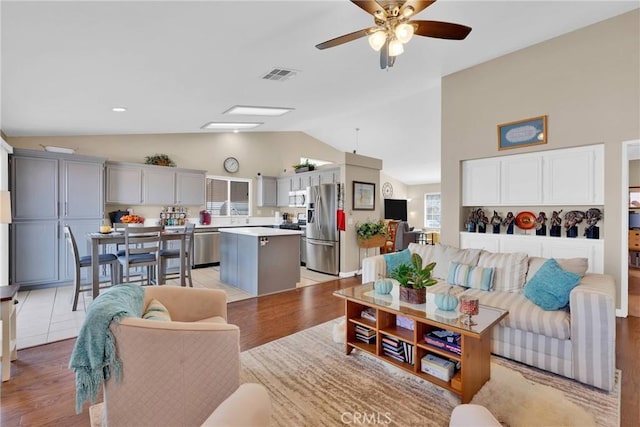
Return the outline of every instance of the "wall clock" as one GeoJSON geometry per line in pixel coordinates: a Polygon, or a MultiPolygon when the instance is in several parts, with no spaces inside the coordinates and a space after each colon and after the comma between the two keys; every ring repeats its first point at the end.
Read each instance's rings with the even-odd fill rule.
{"type": "Polygon", "coordinates": [[[230,173],[236,173],[239,169],[239,163],[237,159],[233,157],[229,157],[224,160],[224,161],[223,165],[225,170],[226,171],[230,173]]]}
{"type": "Polygon", "coordinates": [[[385,182],[382,187],[382,191],[384,199],[385,198],[391,198],[393,195],[393,188],[391,183],[387,182],[385,182]]]}

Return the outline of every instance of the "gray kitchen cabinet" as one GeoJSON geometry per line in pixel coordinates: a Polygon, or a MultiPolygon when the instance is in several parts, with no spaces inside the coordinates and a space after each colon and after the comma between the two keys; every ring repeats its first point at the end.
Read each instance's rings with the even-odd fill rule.
{"type": "Polygon", "coordinates": [[[104,158],[93,157],[19,149],[15,149],[10,161],[11,167],[12,196],[14,201],[14,221],[11,228],[11,267],[12,282],[26,286],[30,285],[53,284],[72,280],[73,265],[71,255],[62,230],[65,224],[69,224],[74,232],[81,255],[87,254],[86,236],[88,232],[97,231],[102,222],[104,211],[104,158]]]}
{"type": "Polygon", "coordinates": [[[13,156],[11,168],[12,175],[13,221],[36,219],[58,219],[58,193],[59,189],[58,180],[59,161],[55,158],[13,156]]]}
{"type": "Polygon", "coordinates": [[[138,166],[121,165],[107,164],[106,169],[107,192],[106,199],[106,203],[122,204],[129,205],[137,205],[142,204],[142,168],[138,166]]]}
{"type": "Polygon", "coordinates": [[[289,193],[291,190],[291,180],[289,176],[284,177],[278,177],[276,183],[277,189],[276,188],[277,197],[277,207],[285,207],[289,206],[289,193]]]}
{"type": "Polygon", "coordinates": [[[13,222],[11,228],[11,238],[12,283],[17,283],[21,286],[57,282],[59,277],[59,247],[60,243],[58,221],[57,220],[17,221],[13,222]]]}
{"type": "Polygon", "coordinates": [[[337,169],[332,169],[322,170],[318,172],[319,180],[319,184],[332,184],[340,182],[340,168],[335,168],[337,169]]]}
{"type": "Polygon", "coordinates": [[[206,180],[206,171],[195,171],[191,172],[187,171],[176,171],[176,193],[175,203],[182,205],[196,205],[200,206],[205,204],[206,180]]]}
{"type": "Polygon", "coordinates": [[[277,206],[278,201],[277,194],[277,189],[278,189],[276,177],[266,176],[257,176],[257,203],[258,207],[273,207],[277,206]]]}
{"type": "Polygon", "coordinates": [[[170,205],[175,203],[175,186],[176,178],[173,170],[159,169],[145,169],[142,169],[143,195],[143,199],[144,204],[155,205],[170,205]]]}
{"type": "Polygon", "coordinates": [[[130,205],[148,205],[159,206],[176,204],[186,206],[200,206],[205,204],[206,171],[182,169],[160,166],[115,162],[107,162],[106,172],[107,188],[107,203],[130,205]]]}

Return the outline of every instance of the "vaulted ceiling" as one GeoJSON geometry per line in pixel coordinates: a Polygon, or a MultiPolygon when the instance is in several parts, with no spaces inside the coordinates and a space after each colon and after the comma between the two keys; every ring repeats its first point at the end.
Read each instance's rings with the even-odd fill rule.
{"type": "Polygon", "coordinates": [[[437,1],[415,18],[456,22],[474,28],[464,42],[414,37],[391,70],[380,70],[378,54],[369,47],[366,38],[321,51],[313,47],[323,41],[373,25],[373,18],[348,1],[130,1],[126,2],[106,1],[1,1],[2,35],[2,130],[9,136],[32,136],[181,133],[205,132],[199,128],[208,121],[229,121],[222,113],[234,105],[291,107],[296,109],[285,116],[269,118],[245,117],[235,118],[265,122],[253,131],[302,131],[340,150],[384,159],[384,172],[407,184],[440,182],[440,77],[639,7],[637,1],[437,1]],[[273,67],[297,70],[295,78],[280,82],[262,79],[273,67]],[[114,106],[127,106],[127,113],[112,113],[114,106]]]}

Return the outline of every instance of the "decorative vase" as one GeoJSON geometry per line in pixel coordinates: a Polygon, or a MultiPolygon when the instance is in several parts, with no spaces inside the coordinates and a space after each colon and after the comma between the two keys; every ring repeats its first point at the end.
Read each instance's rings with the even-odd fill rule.
{"type": "Polygon", "coordinates": [[[585,234],[586,238],[591,239],[599,239],[599,227],[595,226],[588,228],[585,230],[585,234]]]}
{"type": "Polygon", "coordinates": [[[451,286],[446,293],[439,293],[435,295],[435,305],[440,309],[446,311],[450,311],[455,310],[458,304],[458,300],[456,296],[451,294],[451,286]]]}
{"type": "Polygon", "coordinates": [[[561,226],[556,225],[552,225],[550,228],[550,236],[553,237],[560,237],[561,235],[561,226]]]}
{"type": "Polygon", "coordinates": [[[568,227],[566,231],[566,236],[569,238],[576,238],[578,234],[577,226],[570,226],[572,227],[568,227]]]}
{"type": "Polygon", "coordinates": [[[380,278],[382,279],[377,279],[374,283],[375,292],[376,294],[385,295],[389,294],[393,288],[393,283],[390,279],[380,278]]]}
{"type": "Polygon", "coordinates": [[[424,304],[426,301],[426,288],[418,289],[408,288],[401,286],[400,288],[400,292],[399,296],[401,301],[413,304],[424,304]]]}
{"type": "Polygon", "coordinates": [[[541,236],[546,236],[546,225],[542,225],[541,228],[536,230],[536,235],[541,236]]]}

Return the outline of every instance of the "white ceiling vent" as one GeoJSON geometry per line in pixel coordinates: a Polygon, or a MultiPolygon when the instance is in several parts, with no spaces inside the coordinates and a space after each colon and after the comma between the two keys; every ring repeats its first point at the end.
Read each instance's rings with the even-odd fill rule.
{"type": "Polygon", "coordinates": [[[262,79],[277,81],[281,81],[282,82],[290,79],[295,77],[298,73],[298,71],[290,69],[280,68],[275,68],[262,76],[262,79]]]}

